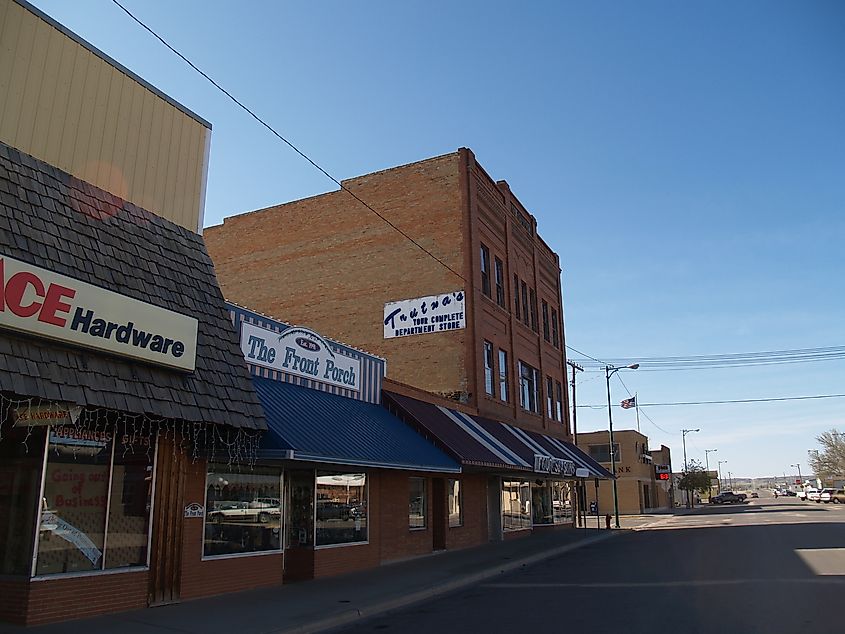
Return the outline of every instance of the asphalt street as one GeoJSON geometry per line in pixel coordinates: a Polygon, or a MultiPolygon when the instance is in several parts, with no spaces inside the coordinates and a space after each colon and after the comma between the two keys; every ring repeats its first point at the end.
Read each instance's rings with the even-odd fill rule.
{"type": "Polygon", "coordinates": [[[817,504],[790,498],[763,498],[744,505],[705,507],[683,516],[654,516],[618,538],[599,543],[463,590],[447,597],[381,616],[339,631],[354,633],[395,631],[404,633],[461,632],[571,631],[580,633],[734,633],[750,634],[835,633],[845,631],[845,615],[840,598],[845,590],[845,505],[817,504]]]}

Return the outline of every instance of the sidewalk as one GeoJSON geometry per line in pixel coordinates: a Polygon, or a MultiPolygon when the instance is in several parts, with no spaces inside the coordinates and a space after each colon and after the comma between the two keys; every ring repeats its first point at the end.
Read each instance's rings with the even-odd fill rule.
{"type": "Polygon", "coordinates": [[[82,631],[88,634],[163,634],[170,632],[213,634],[288,634],[323,631],[432,598],[501,574],[596,543],[625,532],[617,531],[573,529],[540,534],[525,538],[456,551],[449,551],[369,570],[336,577],[220,596],[173,605],[57,624],[27,628],[0,624],[0,633],[73,634],[82,631]]]}

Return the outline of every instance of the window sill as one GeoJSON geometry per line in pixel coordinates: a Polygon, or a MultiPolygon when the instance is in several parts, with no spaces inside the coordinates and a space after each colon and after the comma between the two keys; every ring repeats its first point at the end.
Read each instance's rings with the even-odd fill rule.
{"type": "Polygon", "coordinates": [[[103,570],[82,571],[74,572],[48,574],[38,575],[30,578],[30,581],[35,582],[49,581],[56,579],[61,579],[78,578],[95,576],[130,573],[149,572],[149,566],[132,566],[130,567],[118,568],[103,570]]]}
{"type": "Polygon", "coordinates": [[[235,553],[227,554],[202,556],[201,561],[211,561],[249,557],[273,555],[279,555],[284,553],[284,549],[280,549],[274,550],[260,551],[241,553],[235,553]]]}
{"type": "Polygon", "coordinates": [[[424,526],[422,527],[409,527],[409,531],[412,532],[417,532],[426,531],[428,527],[424,526]]]}
{"type": "Polygon", "coordinates": [[[354,546],[363,546],[371,544],[369,541],[361,541],[359,542],[352,542],[335,544],[315,545],[314,548],[315,551],[320,550],[329,550],[339,548],[354,546]]]}

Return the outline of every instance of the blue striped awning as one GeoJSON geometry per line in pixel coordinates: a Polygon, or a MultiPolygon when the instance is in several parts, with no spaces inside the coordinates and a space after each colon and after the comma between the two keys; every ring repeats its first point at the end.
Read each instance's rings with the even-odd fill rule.
{"type": "Polygon", "coordinates": [[[614,477],[607,470],[570,442],[559,438],[527,430],[498,421],[470,415],[454,409],[422,401],[386,391],[390,402],[397,406],[399,412],[412,419],[417,425],[439,441],[440,445],[464,465],[538,473],[550,473],[564,477],[585,477],[607,479],[614,477]]]}
{"type": "Polygon", "coordinates": [[[460,472],[460,466],[451,458],[381,406],[280,381],[252,376],[252,381],[265,412],[268,428],[263,437],[258,458],[284,458],[341,465],[455,473],[460,472]]]}

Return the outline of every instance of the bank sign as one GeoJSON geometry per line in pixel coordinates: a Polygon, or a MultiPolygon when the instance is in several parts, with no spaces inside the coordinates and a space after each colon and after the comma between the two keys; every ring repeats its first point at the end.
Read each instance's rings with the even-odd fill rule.
{"type": "Polygon", "coordinates": [[[0,254],[0,327],[169,367],[184,371],[193,371],[195,367],[197,332],[198,323],[196,319],[119,294],[0,254]]]}
{"type": "Polygon", "coordinates": [[[245,358],[249,363],[334,385],[356,391],[360,391],[360,361],[335,352],[327,341],[317,333],[301,327],[291,327],[280,333],[243,321],[241,325],[241,347],[245,358]]]}
{"type": "Polygon", "coordinates": [[[450,331],[465,328],[464,295],[463,291],[457,291],[444,294],[386,303],[384,307],[384,339],[421,334],[450,331]]]}
{"type": "Polygon", "coordinates": [[[534,472],[555,475],[571,476],[575,475],[576,467],[575,463],[571,460],[561,459],[546,455],[534,454],[534,472]]]}

